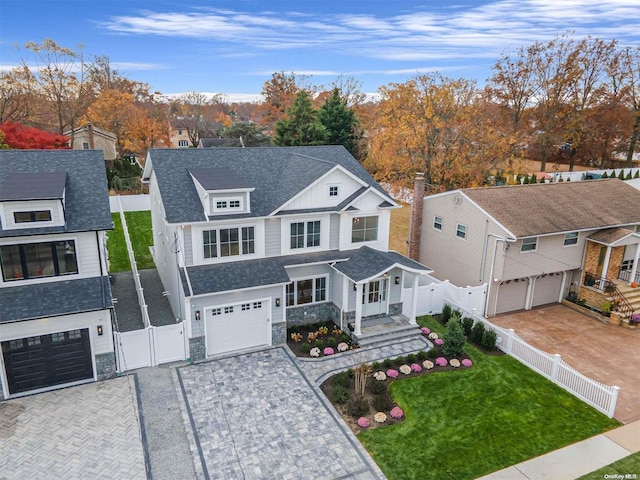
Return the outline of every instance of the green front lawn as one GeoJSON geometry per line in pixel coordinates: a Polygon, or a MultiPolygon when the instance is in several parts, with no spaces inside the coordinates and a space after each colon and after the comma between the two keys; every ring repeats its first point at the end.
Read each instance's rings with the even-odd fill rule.
{"type": "Polygon", "coordinates": [[[153,235],[150,211],[136,211],[134,212],[125,212],[125,217],[133,248],[134,254],[137,264],[138,270],[155,268],[155,264],[148,248],[153,245],[153,235]]]}
{"type": "MultiPolygon", "coordinates": [[[[361,432],[358,437],[390,480],[421,479],[473,479],[595,435],[619,425],[617,421],[606,417],[509,356],[489,356],[467,345],[467,355],[474,363],[473,368],[457,371],[433,373],[422,377],[395,381],[391,387],[392,396],[405,411],[406,419],[402,424],[361,432]]],[[[422,317],[419,322],[433,331],[444,332],[444,328],[430,317],[422,317]]]]}
{"type": "Polygon", "coordinates": [[[616,478],[615,475],[620,475],[617,478],[623,479],[628,478],[636,478],[640,477],[640,452],[637,452],[607,466],[579,478],[578,480],[601,480],[605,478],[616,478]],[[609,477],[604,477],[606,473],[609,477]]]}
{"type": "Polygon", "coordinates": [[[107,232],[107,246],[109,254],[109,271],[113,273],[118,272],[131,270],[121,220],[119,213],[112,213],[111,216],[114,223],[114,230],[107,232]]]}

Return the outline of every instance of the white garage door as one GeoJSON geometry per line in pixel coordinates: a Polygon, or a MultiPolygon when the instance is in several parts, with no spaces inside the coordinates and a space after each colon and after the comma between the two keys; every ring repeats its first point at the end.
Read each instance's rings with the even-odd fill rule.
{"type": "Polygon", "coordinates": [[[497,290],[498,299],[496,307],[496,314],[514,311],[524,309],[525,307],[527,288],[527,280],[516,281],[512,280],[507,282],[502,283],[497,290]]]}
{"type": "Polygon", "coordinates": [[[536,279],[534,289],[532,307],[554,303],[558,302],[562,280],[562,275],[551,274],[536,279]]]}
{"type": "Polygon", "coordinates": [[[268,345],[270,341],[270,302],[266,300],[256,300],[225,306],[205,309],[206,320],[207,354],[212,355],[268,345]]]}

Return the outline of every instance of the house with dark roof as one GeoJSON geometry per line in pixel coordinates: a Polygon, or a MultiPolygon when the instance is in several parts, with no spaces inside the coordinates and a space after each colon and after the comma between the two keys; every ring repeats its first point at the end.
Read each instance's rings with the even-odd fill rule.
{"type": "Polygon", "coordinates": [[[105,245],[106,231],[113,228],[109,206],[106,177],[102,152],[95,150],[0,150],[0,347],[0,379],[3,398],[7,398],[107,378],[115,372],[114,348],[111,331],[111,314],[112,302],[105,245]]]}
{"type": "Polygon", "coordinates": [[[640,310],[640,289],[631,289],[628,284],[640,281],[639,259],[640,255],[640,191],[618,178],[601,180],[536,184],[455,190],[419,198],[423,203],[419,242],[419,259],[434,269],[433,276],[441,280],[447,279],[458,286],[487,285],[485,315],[489,316],[559,302],[566,298],[582,298],[598,310],[605,301],[615,301],[625,306],[627,315],[640,310]]]}
{"type": "MultiPolygon", "coordinates": [[[[149,184],[154,241],[153,255],[175,316],[185,322],[192,359],[245,349],[285,343],[287,326],[332,320],[344,330],[351,324],[355,338],[362,334],[363,321],[368,318],[402,314],[401,288],[403,284],[418,286],[419,276],[431,272],[428,268],[388,249],[390,211],[400,207],[341,145],[311,147],[272,147],[193,149],[154,149],[149,151],[143,177],[149,184]]],[[[415,294],[412,313],[407,320],[415,326],[415,294]]]]}

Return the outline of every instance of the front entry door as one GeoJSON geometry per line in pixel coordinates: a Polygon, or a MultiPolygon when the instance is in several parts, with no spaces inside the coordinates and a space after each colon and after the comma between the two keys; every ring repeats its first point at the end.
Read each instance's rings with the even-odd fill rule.
{"type": "Polygon", "coordinates": [[[387,294],[388,282],[387,278],[382,280],[374,280],[364,285],[362,303],[363,301],[363,317],[383,314],[387,314],[387,294]]]}

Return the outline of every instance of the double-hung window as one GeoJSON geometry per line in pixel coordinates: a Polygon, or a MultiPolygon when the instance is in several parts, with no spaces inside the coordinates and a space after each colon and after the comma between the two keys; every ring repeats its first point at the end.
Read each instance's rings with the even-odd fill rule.
{"type": "Polygon", "coordinates": [[[537,237],[530,237],[528,238],[524,238],[522,241],[521,248],[521,252],[526,252],[535,251],[537,247],[537,237]]]}
{"type": "Polygon", "coordinates": [[[321,221],[309,221],[307,222],[295,222],[290,224],[290,248],[292,249],[316,247],[320,246],[320,235],[321,221]]]}
{"type": "Polygon", "coordinates": [[[206,259],[211,258],[235,256],[251,254],[255,253],[255,232],[254,227],[234,227],[232,228],[224,228],[213,230],[207,230],[203,231],[203,257],[206,259]]]}
{"type": "Polygon", "coordinates": [[[564,239],[563,245],[566,246],[570,246],[577,245],[579,237],[579,236],[578,232],[570,232],[565,234],[564,239]]]}
{"type": "Polygon", "coordinates": [[[368,217],[356,217],[352,219],[352,243],[376,241],[377,240],[378,226],[378,216],[370,216],[368,217]]]}
{"type": "Polygon", "coordinates": [[[442,231],[443,225],[443,218],[438,216],[434,216],[433,225],[433,227],[435,230],[442,231]]]}
{"type": "Polygon", "coordinates": [[[466,225],[458,224],[457,223],[456,232],[456,237],[457,237],[461,239],[466,239],[467,229],[466,225]]]}

